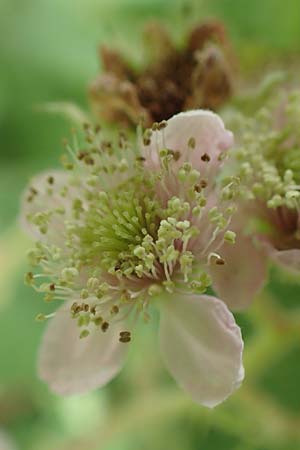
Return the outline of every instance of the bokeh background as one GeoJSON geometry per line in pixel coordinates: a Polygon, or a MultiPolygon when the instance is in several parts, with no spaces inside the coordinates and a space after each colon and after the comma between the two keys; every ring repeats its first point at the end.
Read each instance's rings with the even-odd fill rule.
{"type": "Polygon", "coordinates": [[[143,57],[139,36],[145,22],[157,18],[167,24],[175,37],[181,33],[188,22],[216,17],[224,21],[232,40],[239,62],[241,76],[254,85],[268,67],[290,70],[297,81],[300,56],[300,0],[213,0],[196,2],[191,11],[190,3],[173,0],[0,0],[0,450],[77,450],[166,450],[300,450],[300,287],[297,281],[271,268],[271,280],[262,295],[248,312],[237,316],[245,338],[246,379],[241,389],[224,404],[212,411],[197,405],[176,386],[160,362],[154,323],[141,328],[138,340],[132,344],[128,362],[124,370],[115,380],[102,390],[81,397],[60,398],[52,394],[36,375],[36,354],[44,324],[35,323],[34,318],[41,309],[41,298],[23,284],[23,274],[26,270],[25,252],[29,242],[19,229],[18,221],[19,201],[22,190],[32,175],[46,168],[57,167],[62,147],[62,138],[70,136],[70,122],[62,116],[41,112],[41,106],[50,101],[70,101],[87,110],[87,84],[98,72],[97,46],[100,42],[119,47],[138,62],[143,57]]]}

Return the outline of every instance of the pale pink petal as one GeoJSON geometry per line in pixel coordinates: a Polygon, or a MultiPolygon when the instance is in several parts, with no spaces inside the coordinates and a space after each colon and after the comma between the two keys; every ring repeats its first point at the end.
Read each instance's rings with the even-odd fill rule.
{"type": "MultiPolygon", "coordinates": [[[[33,215],[39,212],[45,212],[53,208],[65,208],[73,205],[66,205],[65,198],[61,195],[61,191],[67,183],[68,175],[62,171],[54,170],[41,173],[32,179],[22,196],[20,220],[22,227],[26,233],[33,237],[43,239],[43,235],[39,232],[38,228],[28,220],[29,215],[33,215]],[[49,194],[49,190],[53,191],[52,195],[49,194]],[[37,193],[33,196],[33,191],[37,193]]],[[[58,214],[51,220],[52,224],[54,241],[51,243],[55,245],[57,236],[58,237],[62,235],[58,232],[62,229],[63,222],[65,218],[62,214],[58,214]]]]}
{"type": "Polygon", "coordinates": [[[212,262],[210,269],[214,288],[220,298],[224,300],[230,309],[236,310],[240,310],[247,307],[263,287],[267,279],[268,271],[267,257],[265,249],[255,244],[251,238],[242,235],[242,233],[238,233],[236,239],[236,243],[232,244],[225,242],[219,252],[225,263],[224,265],[218,265],[212,262]]]}
{"type": "Polygon", "coordinates": [[[16,450],[16,446],[14,444],[13,440],[12,440],[10,435],[7,434],[5,430],[0,428],[0,450],[16,450]]]}
{"type": "Polygon", "coordinates": [[[213,407],[223,401],[239,387],[244,376],[242,360],[243,344],[240,329],[236,324],[233,316],[222,301],[214,297],[203,295],[199,296],[187,295],[180,298],[175,296],[166,301],[161,315],[160,330],[160,341],[163,358],[167,367],[181,387],[188,392],[196,402],[209,407],[213,407]]]}
{"type": "Polygon", "coordinates": [[[95,327],[91,328],[91,333],[87,338],[79,339],[80,329],[77,327],[76,320],[71,319],[69,309],[65,307],[58,310],[54,318],[50,320],[43,338],[39,353],[38,364],[39,375],[42,380],[48,383],[51,389],[55,392],[61,395],[81,394],[104,385],[110,381],[119,372],[122,367],[125,354],[127,350],[127,345],[119,342],[119,328],[116,326],[109,328],[105,333],[95,327]]]}
{"type": "Polygon", "coordinates": [[[158,154],[159,150],[166,148],[180,153],[180,157],[176,163],[177,167],[181,166],[187,159],[192,163],[194,168],[202,170],[202,174],[217,163],[219,164],[218,158],[221,153],[229,148],[233,143],[233,136],[231,132],[225,129],[222,119],[216,114],[207,110],[192,110],[175,115],[167,121],[167,126],[162,130],[153,132],[150,145],[144,148],[144,153],[147,164],[157,165],[159,161],[158,154]],[[204,154],[208,155],[211,160],[209,164],[201,159],[204,154]],[[195,142],[195,148],[192,150],[189,146],[189,142],[192,137],[195,142]]]}
{"type": "Polygon", "coordinates": [[[293,272],[299,272],[300,270],[300,249],[291,249],[289,250],[274,250],[271,254],[273,261],[289,270],[293,272]]]}

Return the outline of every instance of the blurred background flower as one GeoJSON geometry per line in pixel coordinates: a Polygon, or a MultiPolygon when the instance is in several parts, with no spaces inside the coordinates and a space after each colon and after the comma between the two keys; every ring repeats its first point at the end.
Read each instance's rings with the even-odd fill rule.
{"type": "Polygon", "coordinates": [[[98,74],[97,48],[99,44],[115,48],[138,66],[144,59],[140,38],[146,22],[159,20],[178,43],[193,23],[214,19],[224,22],[239,63],[238,88],[256,86],[268,68],[291,69],[295,75],[299,66],[300,36],[299,0],[255,0],[251,1],[217,0],[204,1],[195,8],[186,2],[177,0],[66,0],[62,2],[58,0],[2,0],[0,7],[0,42],[1,62],[0,85],[0,126],[1,144],[0,185],[0,284],[0,428],[13,439],[17,447],[27,450],[73,449],[108,450],[162,449],[283,450],[300,449],[300,378],[299,309],[300,287],[296,278],[272,269],[271,279],[261,299],[248,312],[235,316],[243,331],[246,343],[245,362],[247,377],[243,386],[229,401],[212,412],[193,404],[189,398],[178,389],[163,367],[156,352],[151,328],[155,323],[141,329],[138,343],[132,346],[129,362],[120,376],[101,391],[79,397],[61,398],[55,396],[36,378],[36,354],[43,326],[34,322],[34,318],[41,309],[40,297],[22,284],[26,265],[23,249],[29,246],[17,225],[20,195],[29,178],[42,170],[57,167],[62,148],[61,139],[70,136],[70,121],[58,116],[42,113],[39,106],[49,102],[71,102],[88,112],[89,106],[87,93],[88,85],[98,74]]]}

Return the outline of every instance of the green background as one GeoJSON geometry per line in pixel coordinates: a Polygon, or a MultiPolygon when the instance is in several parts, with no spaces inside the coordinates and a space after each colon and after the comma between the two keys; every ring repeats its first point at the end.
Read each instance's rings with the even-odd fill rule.
{"type": "Polygon", "coordinates": [[[215,0],[197,2],[190,13],[188,3],[170,0],[1,0],[0,5],[0,298],[0,450],[3,431],[14,441],[16,448],[24,450],[76,449],[99,450],[171,449],[176,450],[300,450],[300,289],[296,279],[288,279],[286,275],[272,270],[270,283],[248,312],[237,316],[246,341],[245,352],[246,380],[239,391],[226,403],[211,411],[194,404],[176,385],[166,372],[160,361],[154,323],[139,330],[139,339],[132,345],[128,362],[123,372],[104,389],[81,397],[61,398],[54,395],[37,379],[35,361],[43,325],[35,322],[34,318],[41,308],[41,299],[23,284],[23,274],[26,269],[25,252],[29,243],[19,229],[18,218],[20,195],[30,177],[43,169],[57,166],[62,149],[62,138],[70,136],[70,123],[63,117],[41,111],[41,106],[50,101],[70,101],[87,110],[87,85],[98,73],[97,47],[100,42],[119,48],[138,62],[143,58],[140,33],[146,21],[156,18],[167,24],[175,39],[180,40],[189,21],[217,17],[224,20],[240,62],[240,76],[255,85],[267,67],[293,70],[296,78],[300,47],[300,13],[299,0],[215,0]]]}

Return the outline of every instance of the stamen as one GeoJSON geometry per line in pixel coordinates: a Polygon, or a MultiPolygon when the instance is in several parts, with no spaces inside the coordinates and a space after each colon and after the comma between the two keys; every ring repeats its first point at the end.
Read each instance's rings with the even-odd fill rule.
{"type": "Polygon", "coordinates": [[[128,331],[122,331],[121,333],[120,331],[119,341],[123,343],[129,343],[131,340],[131,333],[128,331]]]}

